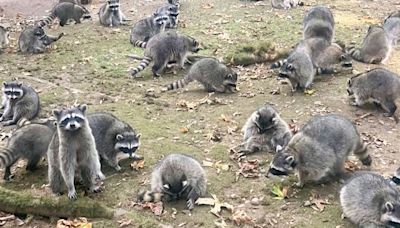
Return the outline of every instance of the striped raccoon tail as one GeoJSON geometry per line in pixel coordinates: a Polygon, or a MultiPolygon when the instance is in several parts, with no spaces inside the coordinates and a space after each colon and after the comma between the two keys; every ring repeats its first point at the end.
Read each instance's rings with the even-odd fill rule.
{"type": "Polygon", "coordinates": [[[150,57],[144,57],[141,62],[139,66],[136,67],[131,70],[131,75],[132,77],[136,75],[138,73],[142,71],[149,65],[152,60],[152,58],[150,57]]]}
{"type": "Polygon", "coordinates": [[[186,75],[185,77],[177,81],[172,83],[167,86],[167,90],[174,90],[185,87],[187,85],[191,82],[194,81],[188,76],[190,75],[186,75]]]}
{"type": "Polygon", "coordinates": [[[361,52],[360,49],[354,47],[350,47],[347,51],[352,57],[354,59],[358,61],[362,62],[361,52]]]}
{"type": "Polygon", "coordinates": [[[138,47],[145,49],[147,45],[147,42],[139,40],[131,40],[131,44],[132,42],[133,46],[138,47]]]}
{"type": "Polygon", "coordinates": [[[1,149],[0,147],[0,168],[5,168],[14,163],[18,157],[18,155],[13,151],[7,148],[2,147],[1,149]]]}
{"type": "Polygon", "coordinates": [[[282,59],[284,60],[280,60],[276,62],[275,62],[272,64],[271,64],[270,68],[273,69],[279,68],[284,65],[285,62],[286,64],[287,60],[288,59],[282,59]]]}
{"type": "Polygon", "coordinates": [[[39,21],[37,25],[40,27],[45,27],[47,24],[47,26],[51,25],[54,20],[56,17],[55,15],[51,14],[48,16],[47,16],[41,20],[39,21]]]}

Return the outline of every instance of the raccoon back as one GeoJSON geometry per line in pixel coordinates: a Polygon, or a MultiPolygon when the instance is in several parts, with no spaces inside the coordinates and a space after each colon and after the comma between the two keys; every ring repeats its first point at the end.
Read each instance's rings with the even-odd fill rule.
{"type": "Polygon", "coordinates": [[[333,40],[335,23],[333,15],[329,8],[322,6],[317,6],[309,10],[306,15],[303,21],[303,33],[304,39],[314,37],[318,37],[326,39],[330,42],[333,40]]]}

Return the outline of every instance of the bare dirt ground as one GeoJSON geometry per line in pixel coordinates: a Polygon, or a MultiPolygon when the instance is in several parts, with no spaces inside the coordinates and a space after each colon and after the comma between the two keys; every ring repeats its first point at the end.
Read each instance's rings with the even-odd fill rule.
{"type": "MultiPolygon", "coordinates": [[[[66,34],[48,53],[37,55],[22,55],[16,52],[16,44],[21,27],[17,23],[31,16],[35,18],[46,15],[54,1],[27,0],[21,1],[1,0],[0,7],[6,16],[0,23],[13,26],[12,44],[0,57],[0,81],[9,81],[16,78],[35,87],[40,93],[42,105],[42,117],[49,116],[52,109],[72,104],[76,101],[89,104],[90,111],[109,111],[129,123],[142,133],[141,146],[138,153],[145,157],[145,168],[139,171],[130,170],[128,161],[121,162],[125,172],[119,173],[106,168],[105,192],[89,196],[115,209],[121,209],[126,212],[113,220],[89,220],[96,227],[118,227],[121,220],[131,221],[131,227],[156,227],[161,224],[177,227],[214,227],[216,222],[226,221],[228,227],[234,226],[231,212],[223,211],[220,219],[210,213],[208,206],[197,207],[191,214],[186,213],[184,202],[167,204],[163,215],[158,217],[147,211],[139,211],[131,206],[138,188],[148,183],[151,169],[162,156],[176,152],[185,152],[193,155],[200,161],[220,162],[231,166],[228,171],[206,166],[209,182],[209,192],[234,206],[236,212],[241,211],[249,215],[251,221],[242,227],[351,227],[351,223],[341,219],[341,211],[338,199],[339,182],[321,186],[307,186],[301,190],[291,187],[297,178],[291,177],[282,182],[265,178],[262,174],[259,178],[240,178],[236,182],[237,163],[229,159],[229,149],[241,143],[240,129],[249,115],[258,107],[266,102],[274,103],[284,119],[290,123],[300,127],[315,114],[340,113],[355,121],[364,140],[369,143],[369,149],[373,158],[372,170],[389,177],[400,164],[399,153],[399,125],[395,125],[394,120],[383,117],[382,111],[369,107],[360,109],[348,105],[346,83],[351,74],[343,74],[317,79],[313,86],[315,93],[311,95],[297,93],[291,96],[289,85],[280,83],[275,79],[276,73],[269,70],[267,64],[236,68],[240,75],[239,84],[240,92],[231,95],[213,94],[210,99],[218,102],[214,104],[205,103],[189,110],[181,105],[195,103],[209,95],[195,82],[182,91],[161,93],[161,87],[180,78],[185,72],[153,79],[149,70],[143,71],[144,78],[134,80],[128,77],[128,68],[139,64],[127,58],[127,54],[135,53],[141,55],[142,51],[131,46],[128,41],[130,26],[113,29],[101,27],[96,16],[100,2],[89,7],[95,20],[63,27],[54,26],[47,32],[54,35],[62,32],[66,34]],[[271,192],[272,187],[278,184],[289,188],[288,200],[276,199],[271,192]],[[322,208],[306,206],[310,202],[316,202],[317,195],[328,204],[322,208]],[[221,136],[221,141],[214,141],[209,138],[217,133],[221,136]],[[275,96],[271,91],[280,91],[275,96]]],[[[301,24],[304,14],[312,5],[323,4],[330,6],[334,14],[336,22],[336,39],[348,44],[352,42],[360,43],[370,24],[380,24],[386,15],[400,7],[398,1],[338,0],[306,1],[306,6],[287,11],[273,10],[269,1],[252,2],[235,0],[203,1],[182,0],[180,31],[197,38],[205,49],[200,54],[222,57],[240,44],[263,40],[275,43],[278,48],[292,47],[301,39],[301,24]]],[[[28,189],[36,194],[44,195],[49,194],[45,187],[47,166],[44,161],[40,169],[33,173],[26,172],[23,163],[19,163],[12,172],[16,173],[14,180],[0,185],[13,190],[28,189]]],[[[144,16],[149,15],[165,1],[123,1],[123,10],[133,23],[144,16]]],[[[400,49],[396,48],[385,67],[400,74],[400,49]]],[[[53,227],[56,222],[51,219],[35,217],[23,226],[53,227]]],[[[260,153],[247,157],[260,160],[260,173],[265,172],[273,154],[260,153]]],[[[361,72],[378,66],[355,63],[354,73],[361,72]]],[[[355,158],[351,157],[356,167],[364,169],[355,158]]],[[[14,220],[4,226],[15,227],[14,220]]],[[[11,130],[2,128],[2,133],[11,130]]]]}

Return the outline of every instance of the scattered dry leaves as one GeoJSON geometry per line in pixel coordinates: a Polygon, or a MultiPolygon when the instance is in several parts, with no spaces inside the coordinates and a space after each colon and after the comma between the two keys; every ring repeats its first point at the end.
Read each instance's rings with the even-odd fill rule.
{"type": "Polygon", "coordinates": [[[147,208],[151,210],[156,216],[160,216],[163,212],[163,202],[161,201],[159,202],[141,202],[135,203],[135,206],[139,207],[141,209],[147,209],[147,208]]]}
{"type": "Polygon", "coordinates": [[[254,219],[250,216],[246,214],[247,213],[241,210],[236,210],[232,216],[232,219],[237,226],[241,226],[243,224],[251,224],[255,223],[253,221],[254,219]]]}
{"type": "Polygon", "coordinates": [[[325,205],[329,205],[332,204],[328,201],[327,197],[326,199],[322,199],[318,194],[312,194],[312,195],[308,200],[304,202],[304,206],[309,207],[309,206],[316,211],[320,212],[324,211],[325,205]]]}
{"type": "Polygon", "coordinates": [[[145,164],[145,160],[137,160],[139,161],[135,161],[130,164],[130,166],[132,169],[137,171],[144,168],[145,164]]]}
{"type": "Polygon", "coordinates": [[[259,162],[256,158],[255,160],[239,161],[238,166],[239,164],[239,171],[236,172],[236,180],[237,182],[240,176],[241,175],[247,178],[255,178],[260,176],[259,166],[259,162]]]}
{"type": "Polygon", "coordinates": [[[359,170],[362,168],[353,161],[349,160],[348,159],[345,163],[345,169],[352,172],[355,171],[359,170]]]}
{"type": "Polygon", "coordinates": [[[92,223],[89,223],[86,218],[82,217],[80,217],[80,218],[72,220],[67,220],[61,219],[57,221],[57,228],[90,228],[92,227],[92,223]]]}
{"type": "Polygon", "coordinates": [[[233,207],[231,204],[227,203],[223,202],[225,203],[220,202],[220,200],[213,194],[211,194],[213,198],[199,198],[195,203],[198,205],[206,205],[213,206],[213,208],[209,211],[213,214],[218,217],[220,217],[220,213],[223,208],[225,208],[231,212],[233,211],[233,207]]]}

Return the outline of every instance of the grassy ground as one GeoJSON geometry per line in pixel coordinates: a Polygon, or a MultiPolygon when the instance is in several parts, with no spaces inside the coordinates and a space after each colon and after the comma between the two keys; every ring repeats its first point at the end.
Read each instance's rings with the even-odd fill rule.
{"type": "MultiPolygon", "coordinates": [[[[374,161],[372,169],[387,175],[392,173],[398,165],[399,132],[393,120],[382,117],[382,112],[371,109],[357,109],[347,104],[346,82],[350,75],[340,75],[318,79],[314,84],[315,95],[296,94],[289,96],[289,85],[280,84],[265,64],[236,69],[240,74],[239,84],[240,92],[232,95],[218,94],[212,95],[227,104],[202,105],[191,112],[179,107],[177,103],[198,101],[208,95],[196,82],[183,91],[160,93],[162,86],[179,79],[185,72],[153,79],[149,70],[142,72],[143,79],[129,79],[128,68],[138,64],[125,56],[132,53],[141,55],[142,51],[131,46],[128,41],[130,26],[113,29],[100,27],[96,19],[77,25],[50,29],[49,33],[54,35],[64,31],[65,35],[48,53],[34,56],[17,54],[13,52],[0,55],[0,81],[7,81],[16,78],[34,86],[39,91],[42,104],[42,116],[47,116],[52,109],[72,104],[76,101],[89,104],[89,111],[108,111],[134,126],[142,135],[139,153],[145,157],[145,169],[133,172],[129,167],[129,161],[123,162],[124,172],[118,173],[106,168],[105,192],[89,197],[103,202],[110,207],[125,209],[127,213],[112,221],[92,220],[94,227],[117,227],[121,218],[131,219],[134,227],[154,227],[160,224],[170,224],[176,227],[213,227],[216,217],[210,213],[208,206],[197,207],[190,215],[181,211],[185,209],[184,202],[166,205],[166,214],[158,217],[147,211],[139,211],[130,207],[130,202],[134,200],[137,189],[148,182],[151,169],[162,156],[177,152],[190,153],[200,161],[207,159],[230,165],[230,170],[218,172],[213,168],[207,168],[209,192],[217,195],[220,200],[234,205],[236,209],[246,211],[258,226],[289,227],[352,227],[347,221],[341,219],[341,212],[337,194],[340,184],[336,183],[324,186],[309,186],[301,190],[290,187],[297,179],[291,176],[281,184],[289,187],[289,200],[276,200],[271,193],[272,186],[280,182],[262,177],[251,179],[241,178],[235,182],[235,174],[238,169],[237,165],[229,159],[229,148],[238,145],[241,139],[240,131],[230,131],[236,127],[240,129],[249,115],[259,106],[267,102],[275,103],[284,120],[301,126],[315,114],[340,113],[354,120],[369,111],[373,115],[357,121],[359,130],[370,143],[370,150],[374,161]],[[314,193],[330,202],[321,213],[303,205],[314,193]],[[209,135],[218,130],[223,137],[218,143],[210,140],[209,135]],[[261,203],[255,206],[249,202],[254,198],[259,198],[261,203]],[[155,90],[156,98],[147,96],[147,90],[155,90]],[[272,90],[281,90],[279,95],[271,95],[272,90]],[[182,133],[181,128],[189,128],[188,133],[182,133]],[[179,212],[174,216],[173,208],[179,212]]],[[[305,12],[313,5],[328,4],[334,12],[336,23],[336,40],[360,43],[370,23],[379,23],[393,8],[395,1],[367,1],[345,0],[306,1],[307,6],[287,11],[272,10],[269,1],[254,2],[237,0],[203,1],[188,0],[182,2],[180,31],[196,38],[204,48],[201,55],[213,55],[220,58],[234,50],[238,45],[260,41],[274,42],[277,48],[288,49],[301,39],[301,23],[305,12]]],[[[46,166],[44,162],[36,173],[27,173],[21,166],[17,166],[15,180],[0,185],[13,190],[28,189],[38,194],[48,194],[43,186],[46,182],[46,166]]],[[[128,16],[135,21],[155,10],[161,0],[146,2],[138,1],[124,4],[128,16]]],[[[395,49],[386,67],[400,74],[400,52],[395,49]]],[[[267,169],[273,154],[255,154],[248,158],[262,161],[261,171],[267,169]]],[[[32,224],[47,225],[55,222],[42,218],[35,218],[32,224]]],[[[361,72],[374,66],[355,63],[355,71],[361,72]]],[[[229,226],[233,226],[230,213],[225,210],[222,214],[229,226]]],[[[19,33],[12,33],[15,40],[19,33]]],[[[92,11],[97,12],[96,5],[92,11]]]]}

